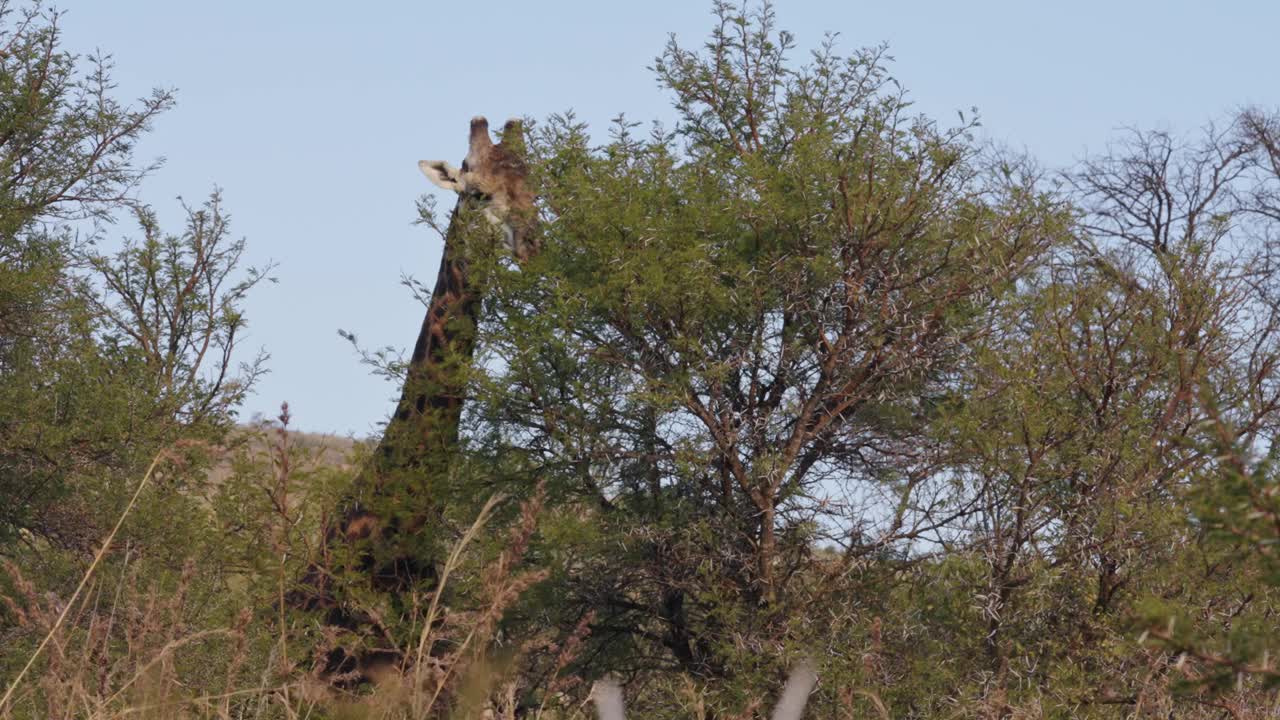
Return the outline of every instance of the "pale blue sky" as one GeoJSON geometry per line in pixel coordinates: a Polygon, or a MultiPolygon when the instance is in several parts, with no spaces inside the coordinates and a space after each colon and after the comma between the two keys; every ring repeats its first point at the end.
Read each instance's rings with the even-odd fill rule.
{"type": "MultiPolygon", "coordinates": [[[[142,189],[171,229],[181,222],[175,195],[198,201],[217,183],[255,262],[276,259],[280,282],[253,294],[248,307],[252,343],[272,353],[271,370],[246,410],[273,415],[281,400],[289,400],[298,428],[366,435],[390,412],[398,389],[370,376],[335,330],[352,329],[366,345],[412,346],[423,310],[397,282],[402,272],[433,281],[441,245],[427,230],[413,226],[415,197],[431,188],[415,167],[418,159],[460,160],[471,115],[541,117],[571,108],[598,130],[621,111],[636,120],[671,119],[668,101],[646,69],[672,31],[689,46],[699,44],[711,27],[710,4],[701,0],[489,2],[414,2],[62,0],[66,47],[82,52],[100,48],[114,54],[121,95],[134,97],[154,86],[178,87],[178,108],[164,117],[140,149],[144,157],[167,156],[167,163],[142,189]]],[[[1245,103],[1280,108],[1274,30],[1280,26],[1280,4],[1272,0],[1193,2],[1182,0],[899,2],[780,0],[778,24],[796,34],[801,53],[817,44],[826,30],[840,32],[842,49],[889,42],[894,72],[924,112],[950,122],[958,109],[979,108],[987,136],[1029,151],[1050,167],[1062,166],[1104,145],[1121,125],[1189,132],[1245,103]]]]}

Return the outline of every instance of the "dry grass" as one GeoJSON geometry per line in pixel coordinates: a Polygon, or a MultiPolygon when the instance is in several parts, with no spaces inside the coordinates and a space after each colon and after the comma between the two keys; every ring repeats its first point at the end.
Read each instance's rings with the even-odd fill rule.
{"type": "MultiPolygon", "coordinates": [[[[378,687],[360,696],[340,693],[290,657],[290,647],[308,642],[300,633],[306,626],[287,619],[282,613],[244,610],[226,627],[199,627],[192,623],[192,585],[201,568],[187,562],[174,587],[146,581],[124,547],[115,583],[97,578],[97,570],[109,550],[121,551],[112,544],[162,459],[156,459],[69,598],[41,592],[14,562],[2,565],[13,595],[2,599],[22,636],[43,638],[6,689],[0,704],[0,720],[24,718],[84,718],[94,720],[133,718],[289,719],[339,717],[391,720],[444,716],[459,707],[486,708],[490,714],[514,715],[514,683],[503,678],[504,668],[488,655],[498,621],[523,591],[546,576],[543,571],[520,571],[519,565],[533,535],[544,497],[542,487],[523,507],[496,559],[472,571],[480,580],[483,606],[443,613],[442,599],[452,577],[468,561],[468,552],[502,499],[494,497],[454,546],[411,647],[400,648],[401,662],[380,675],[378,687]],[[273,638],[265,652],[260,650],[265,638],[273,638]]],[[[345,445],[331,439],[287,432],[287,414],[277,431],[257,433],[247,439],[272,460],[273,474],[263,479],[263,490],[280,511],[273,550],[282,557],[289,551],[286,529],[296,519],[290,515],[290,448],[301,444],[334,457],[345,445]]],[[[288,569],[282,562],[277,569],[281,594],[288,569]]]]}
{"type": "MultiPolygon", "coordinates": [[[[352,457],[354,449],[363,441],[350,437],[330,434],[301,432],[290,429],[288,436],[289,444],[304,453],[310,462],[341,471],[349,471],[353,469],[352,457]]],[[[244,445],[248,455],[262,457],[273,454],[279,428],[268,424],[242,425],[231,435],[230,445],[244,445]]],[[[234,472],[231,455],[224,455],[209,471],[208,478],[214,486],[225,482],[234,472]]]]}
{"type": "MultiPolygon", "coordinates": [[[[162,454],[145,474],[128,504],[71,594],[64,599],[43,591],[12,561],[0,566],[13,592],[2,600],[22,637],[42,639],[0,699],[0,720],[75,718],[90,720],[182,718],[220,720],[319,719],[403,720],[450,716],[503,720],[517,716],[585,720],[591,708],[568,700],[581,682],[569,672],[581,652],[595,616],[589,614],[558,644],[545,636],[493,655],[498,622],[527,589],[544,579],[547,571],[521,569],[543,509],[545,490],[541,485],[506,531],[499,553],[487,562],[478,562],[477,544],[504,498],[493,497],[452,547],[433,592],[415,604],[418,630],[397,654],[402,660],[379,673],[377,685],[355,693],[342,692],[299,659],[298,648],[315,647],[315,638],[306,635],[307,625],[278,611],[291,571],[283,561],[269,569],[277,601],[274,610],[243,608],[220,627],[200,621],[194,589],[202,569],[189,561],[174,583],[146,577],[136,548],[115,546],[115,538],[166,455],[162,454]],[[519,706],[526,679],[517,671],[523,653],[539,652],[549,668],[536,707],[519,706]],[[460,573],[465,573],[481,603],[445,609],[444,596],[460,573]],[[111,551],[115,561],[107,578],[98,570],[111,551]]],[[[266,461],[260,488],[277,512],[265,520],[273,554],[282,558],[292,551],[288,529],[296,525],[299,499],[292,480],[294,451],[311,462],[346,462],[353,441],[289,432],[286,407],[277,427],[246,428],[238,439],[266,461]]],[[[774,720],[798,720],[816,678],[806,666],[794,672],[774,714],[774,720]]],[[[622,688],[605,681],[592,691],[604,720],[623,720],[622,688]]],[[[231,468],[226,462],[213,471],[230,478],[231,468]]]]}

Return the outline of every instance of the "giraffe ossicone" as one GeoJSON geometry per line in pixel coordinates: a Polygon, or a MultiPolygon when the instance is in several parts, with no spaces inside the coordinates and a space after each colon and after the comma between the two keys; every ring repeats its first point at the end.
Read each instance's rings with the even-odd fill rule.
{"type": "Polygon", "coordinates": [[[501,143],[494,144],[489,134],[488,121],[482,115],[471,119],[468,151],[460,169],[442,160],[419,161],[419,168],[434,184],[479,204],[486,218],[503,229],[507,246],[517,260],[524,261],[537,252],[534,230],[535,216],[534,199],[526,184],[528,169],[522,156],[523,144],[521,122],[514,118],[505,122],[501,143]]]}

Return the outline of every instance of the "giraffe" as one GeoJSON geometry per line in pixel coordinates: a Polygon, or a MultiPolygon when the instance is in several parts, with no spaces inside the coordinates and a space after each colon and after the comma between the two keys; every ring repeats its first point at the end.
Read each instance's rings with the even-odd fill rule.
{"type": "MultiPolygon", "coordinates": [[[[369,542],[393,543],[396,535],[414,532],[429,520],[425,516],[383,517],[369,500],[397,503],[403,498],[389,498],[388,477],[407,470],[413,478],[446,471],[449,454],[458,441],[458,426],[465,394],[455,362],[470,363],[480,304],[477,290],[469,280],[465,243],[479,234],[473,220],[480,217],[501,230],[507,249],[522,264],[541,248],[536,234],[534,198],[527,185],[528,170],[523,158],[523,134],[519,120],[507,120],[499,144],[492,143],[487,120],[479,115],[471,120],[468,151],[460,169],[444,161],[419,161],[419,168],[434,184],[457,193],[458,199],[450,218],[435,286],[408,365],[400,400],[368,465],[358,474],[348,504],[337,526],[326,533],[321,559],[304,575],[300,589],[290,595],[289,605],[303,609],[326,611],[326,624],[348,630],[378,626],[372,618],[340,606],[330,590],[331,550],[344,543],[357,548],[355,566],[375,589],[395,595],[404,591],[413,580],[434,577],[433,560],[399,555],[389,560],[376,560],[369,542]]],[[[362,683],[381,667],[399,661],[398,649],[389,648],[353,654],[339,648],[327,652],[320,675],[331,678],[343,677],[362,683]]],[[[411,495],[422,490],[411,486],[405,490],[411,495]]],[[[421,498],[423,504],[431,506],[430,498],[421,498]]]]}

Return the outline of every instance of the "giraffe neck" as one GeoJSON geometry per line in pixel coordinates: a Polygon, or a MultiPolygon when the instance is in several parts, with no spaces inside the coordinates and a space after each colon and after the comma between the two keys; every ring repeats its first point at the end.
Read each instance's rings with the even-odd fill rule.
{"type": "MultiPolygon", "coordinates": [[[[470,283],[464,245],[474,223],[483,222],[472,198],[462,197],[451,214],[436,283],[408,366],[401,398],[373,456],[355,480],[353,492],[340,522],[325,533],[323,560],[313,564],[287,602],[294,607],[328,612],[324,623],[347,630],[363,629],[376,634],[378,623],[331,593],[328,548],[337,544],[358,543],[352,567],[367,574],[373,589],[398,595],[418,579],[434,577],[438,558],[386,547],[416,534],[424,523],[430,523],[440,509],[429,488],[433,480],[448,471],[448,462],[459,440],[459,423],[465,395],[465,369],[472,361],[480,304],[477,289],[470,283]]],[[[350,676],[367,680],[364,668],[378,659],[364,653],[339,647],[328,651],[323,659],[323,677],[350,676]]]]}
{"type": "Polygon", "coordinates": [[[460,370],[469,365],[474,351],[476,326],[479,318],[479,298],[469,280],[462,236],[468,223],[460,217],[469,209],[463,206],[471,200],[462,197],[452,212],[435,285],[407,370],[406,378],[395,414],[388,424],[379,449],[384,461],[393,465],[416,466],[431,463],[456,445],[465,391],[465,378],[460,370]]]}

